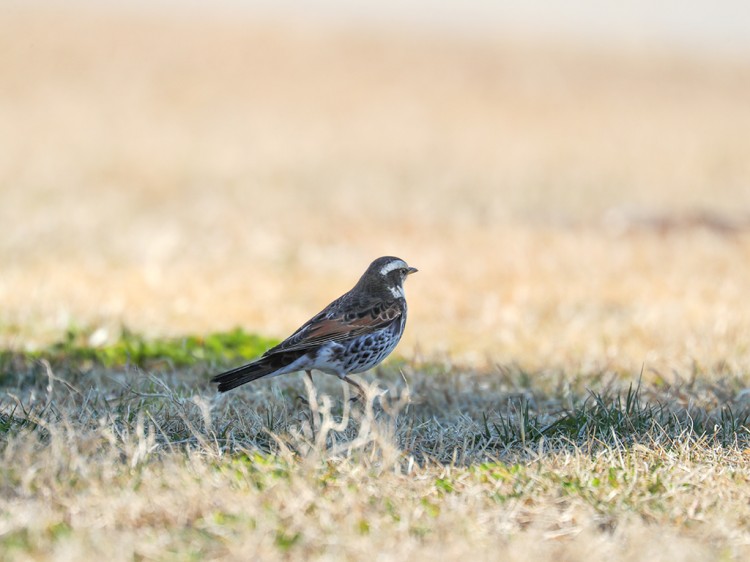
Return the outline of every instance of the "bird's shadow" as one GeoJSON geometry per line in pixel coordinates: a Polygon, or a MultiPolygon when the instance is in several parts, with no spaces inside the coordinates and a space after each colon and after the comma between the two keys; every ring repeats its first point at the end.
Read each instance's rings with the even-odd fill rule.
{"type": "MultiPolygon", "coordinates": [[[[491,370],[479,370],[448,365],[421,366],[417,369],[402,364],[394,368],[382,367],[361,378],[368,398],[351,405],[347,386],[333,377],[317,376],[315,382],[315,401],[325,400],[325,414],[337,428],[335,441],[355,440],[363,426],[379,426],[400,450],[415,457],[440,462],[475,462],[482,459],[523,456],[543,442],[548,447],[570,447],[629,446],[637,443],[683,439],[689,437],[714,439],[720,445],[747,441],[750,422],[750,394],[745,390],[742,378],[727,373],[715,373],[711,376],[666,379],[657,373],[617,373],[610,371],[571,375],[560,368],[528,372],[515,365],[496,366],[491,370]]],[[[324,421],[322,415],[309,413],[310,405],[303,386],[292,379],[275,383],[274,399],[255,403],[269,415],[266,429],[284,435],[304,427],[310,432],[324,421]]]]}
{"type": "Polygon", "coordinates": [[[516,365],[496,365],[485,370],[447,363],[415,364],[393,361],[358,378],[368,390],[368,399],[351,404],[352,390],[336,377],[316,373],[314,381],[315,407],[311,409],[309,389],[304,386],[304,375],[286,375],[249,384],[222,395],[208,382],[210,369],[205,366],[150,372],[135,368],[56,369],[42,363],[24,364],[5,379],[0,404],[0,425],[5,435],[32,430],[40,434],[59,422],[82,431],[100,431],[102,421],[129,435],[143,419],[155,426],[156,441],[161,447],[209,446],[220,452],[240,449],[276,453],[283,447],[302,453],[387,447],[418,460],[469,463],[495,458],[505,459],[545,448],[618,446],[689,439],[709,439],[719,445],[749,446],[750,393],[743,375],[722,366],[667,378],[656,372],[616,372],[604,369],[598,372],[574,373],[559,367],[528,371],[516,365]]]}

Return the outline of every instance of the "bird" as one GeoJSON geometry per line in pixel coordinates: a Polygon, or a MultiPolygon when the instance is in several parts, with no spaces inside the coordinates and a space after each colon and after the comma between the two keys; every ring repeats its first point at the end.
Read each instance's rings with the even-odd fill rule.
{"type": "Polygon", "coordinates": [[[382,256],[373,261],[352,289],[333,301],[278,345],[269,349],[259,359],[214,376],[210,381],[217,384],[219,392],[226,392],[252,381],[304,370],[311,383],[313,369],[336,376],[355,387],[360,396],[364,396],[363,388],[348,375],[364,372],[378,365],[395,349],[403,334],[407,318],[407,306],[404,290],[404,280],[418,270],[396,256],[382,256]]]}

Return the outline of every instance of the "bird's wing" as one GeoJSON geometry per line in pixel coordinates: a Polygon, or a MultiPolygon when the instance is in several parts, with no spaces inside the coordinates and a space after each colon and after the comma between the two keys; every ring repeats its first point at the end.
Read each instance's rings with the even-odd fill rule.
{"type": "Polygon", "coordinates": [[[373,332],[386,326],[402,315],[402,307],[397,300],[387,302],[379,300],[375,303],[360,303],[360,306],[351,307],[347,306],[343,311],[338,305],[340,301],[335,301],[301,327],[293,334],[274,348],[268,350],[264,355],[269,355],[277,352],[299,350],[319,345],[328,342],[337,342],[361,335],[373,332]]]}

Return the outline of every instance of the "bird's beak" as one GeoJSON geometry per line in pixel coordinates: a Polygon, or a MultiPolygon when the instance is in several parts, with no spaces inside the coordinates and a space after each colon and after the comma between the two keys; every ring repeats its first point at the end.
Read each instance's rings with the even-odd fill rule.
{"type": "Polygon", "coordinates": [[[409,267],[407,273],[407,275],[410,275],[414,273],[418,272],[418,269],[413,267],[409,267]]]}

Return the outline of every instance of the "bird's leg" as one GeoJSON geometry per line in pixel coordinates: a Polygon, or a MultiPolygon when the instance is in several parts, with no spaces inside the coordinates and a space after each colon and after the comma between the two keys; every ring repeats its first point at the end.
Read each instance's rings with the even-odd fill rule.
{"type": "Polygon", "coordinates": [[[305,370],[306,378],[305,382],[307,387],[308,395],[308,404],[310,412],[310,422],[313,442],[316,438],[315,431],[315,421],[317,409],[317,400],[315,394],[315,390],[313,382],[312,370],[305,370]]]}
{"type": "Polygon", "coordinates": [[[355,388],[357,392],[355,393],[358,395],[353,396],[350,400],[350,402],[355,402],[360,399],[364,401],[366,395],[364,390],[361,385],[354,380],[348,377],[348,375],[344,375],[341,379],[349,384],[355,388]]]}

